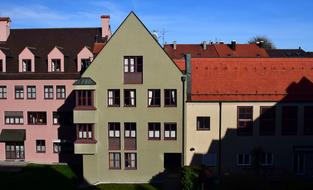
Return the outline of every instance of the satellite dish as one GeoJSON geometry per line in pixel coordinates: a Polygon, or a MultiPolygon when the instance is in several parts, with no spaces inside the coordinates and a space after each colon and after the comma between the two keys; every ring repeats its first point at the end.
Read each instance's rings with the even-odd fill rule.
{"type": "Polygon", "coordinates": [[[156,31],[154,31],[156,30],[152,31],[152,34],[154,38],[158,41],[158,35],[156,31]]]}

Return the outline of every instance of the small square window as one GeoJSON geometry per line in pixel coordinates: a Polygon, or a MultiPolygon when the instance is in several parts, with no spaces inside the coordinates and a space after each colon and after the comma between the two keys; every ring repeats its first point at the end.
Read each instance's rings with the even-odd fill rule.
{"type": "Polygon", "coordinates": [[[25,72],[31,72],[31,59],[23,59],[22,62],[22,71],[25,72]]]}
{"type": "Polygon", "coordinates": [[[46,151],[46,149],[45,140],[36,140],[36,152],[39,153],[45,153],[46,151]]]}
{"type": "Polygon", "coordinates": [[[51,71],[54,72],[60,72],[61,70],[61,59],[52,59],[51,62],[51,71]]]}
{"type": "Polygon", "coordinates": [[[134,89],[124,89],[124,106],[127,107],[135,107],[136,105],[136,90],[134,89]]]}
{"type": "Polygon", "coordinates": [[[210,117],[197,117],[197,130],[210,130],[210,117]]]}

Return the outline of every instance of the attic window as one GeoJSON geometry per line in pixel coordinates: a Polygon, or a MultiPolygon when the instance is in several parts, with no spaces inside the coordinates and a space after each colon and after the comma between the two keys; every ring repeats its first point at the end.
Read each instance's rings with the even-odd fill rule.
{"type": "Polygon", "coordinates": [[[4,60],[0,59],[0,72],[4,72],[3,65],[3,61],[4,60]]]}
{"type": "Polygon", "coordinates": [[[54,72],[60,72],[61,70],[61,59],[52,59],[51,62],[51,71],[54,72]]]}
{"type": "Polygon", "coordinates": [[[23,59],[22,62],[22,71],[25,72],[31,72],[31,59],[23,59]]]}
{"type": "Polygon", "coordinates": [[[82,72],[86,70],[90,64],[91,62],[91,60],[89,59],[81,59],[81,70],[82,72]]]}

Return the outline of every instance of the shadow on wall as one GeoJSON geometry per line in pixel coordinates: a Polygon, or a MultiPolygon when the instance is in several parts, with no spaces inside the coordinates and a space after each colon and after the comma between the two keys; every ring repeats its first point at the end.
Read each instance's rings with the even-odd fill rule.
{"type": "MultiPolygon", "coordinates": [[[[251,111],[248,105],[240,114],[238,108],[236,116],[242,118],[242,120],[237,120],[237,128],[227,129],[221,140],[212,140],[212,141],[206,154],[194,153],[190,165],[194,167],[204,167],[203,161],[210,155],[215,155],[216,161],[215,166],[204,166],[217,175],[220,161],[221,166],[221,175],[233,173],[251,173],[266,176],[276,176],[294,174],[299,174],[313,177],[313,138],[307,135],[313,135],[313,83],[304,76],[298,83],[291,83],[286,90],[287,94],[278,102],[274,106],[268,107],[264,107],[260,106],[260,117],[252,121],[252,115],[248,113],[251,111]],[[243,153],[250,154],[250,158],[238,155],[243,153]],[[221,156],[219,159],[219,143],[221,143],[221,156]],[[304,106],[301,112],[299,105],[304,106]],[[244,164],[240,166],[236,165],[239,162],[244,164]],[[272,154],[272,159],[270,155],[264,156],[268,153],[272,154]],[[268,161],[268,165],[263,163],[268,161]],[[311,103],[311,105],[304,105],[311,103]]],[[[223,126],[223,121],[228,116],[222,115],[222,129],[231,126],[223,126]]],[[[196,150],[186,150],[189,151],[198,151],[196,150]]]]}
{"type": "Polygon", "coordinates": [[[61,138],[61,151],[59,154],[59,162],[62,163],[67,163],[76,174],[79,178],[83,179],[83,170],[82,155],[80,155],[74,154],[74,142],[76,139],[76,128],[74,124],[73,123],[73,112],[75,105],[75,93],[76,92],[72,91],[65,101],[65,103],[58,109],[59,121],[60,126],[58,130],[58,136],[60,140],[61,138]]]}

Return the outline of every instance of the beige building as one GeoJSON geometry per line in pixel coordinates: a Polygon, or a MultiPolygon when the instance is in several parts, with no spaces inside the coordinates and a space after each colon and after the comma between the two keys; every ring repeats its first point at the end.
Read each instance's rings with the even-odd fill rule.
{"type": "Polygon", "coordinates": [[[74,122],[77,126],[77,139],[75,143],[75,153],[83,155],[83,171],[85,179],[91,184],[104,183],[145,183],[155,177],[166,169],[174,169],[181,166],[182,148],[182,142],[182,91],[181,72],[136,15],[132,11],[119,27],[79,80],[75,82],[74,87],[76,94],[76,106],[74,112],[74,122]]]}

